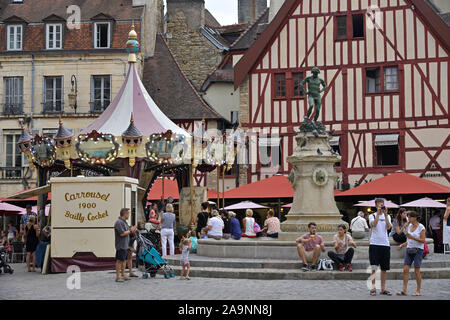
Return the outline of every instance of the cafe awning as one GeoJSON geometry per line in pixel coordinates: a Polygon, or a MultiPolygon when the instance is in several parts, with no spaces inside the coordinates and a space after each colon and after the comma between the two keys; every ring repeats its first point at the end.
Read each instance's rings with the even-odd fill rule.
{"type": "Polygon", "coordinates": [[[423,194],[450,194],[450,188],[428,180],[406,173],[400,172],[398,173],[394,173],[389,175],[338,194],[339,197],[354,196],[371,196],[394,195],[423,194]]]}
{"type": "Polygon", "coordinates": [[[374,146],[387,146],[398,145],[399,138],[399,134],[385,134],[383,135],[376,135],[374,144],[376,145],[374,146]]]}
{"type": "Polygon", "coordinates": [[[12,200],[19,200],[36,201],[38,196],[46,194],[49,194],[49,200],[51,199],[50,196],[51,187],[49,184],[44,186],[40,187],[33,188],[16,193],[11,195],[4,199],[5,201],[12,200]]]}

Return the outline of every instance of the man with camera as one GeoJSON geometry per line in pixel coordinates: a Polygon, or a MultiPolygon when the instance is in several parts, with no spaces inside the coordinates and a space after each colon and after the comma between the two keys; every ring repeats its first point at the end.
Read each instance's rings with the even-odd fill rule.
{"type": "Polygon", "coordinates": [[[384,199],[379,198],[375,199],[376,213],[370,215],[369,219],[369,223],[372,228],[370,239],[369,254],[370,265],[372,266],[372,289],[369,293],[373,296],[376,296],[375,275],[377,267],[380,266],[381,272],[381,295],[392,296],[391,292],[386,290],[386,283],[387,271],[390,270],[390,245],[388,233],[388,230],[392,228],[391,219],[387,212],[387,209],[384,204],[384,199]]]}

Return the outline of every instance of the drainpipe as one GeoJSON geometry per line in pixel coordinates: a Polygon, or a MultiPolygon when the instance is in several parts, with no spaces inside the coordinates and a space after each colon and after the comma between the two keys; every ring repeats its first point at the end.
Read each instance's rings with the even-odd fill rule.
{"type": "Polygon", "coordinates": [[[33,124],[34,106],[34,101],[35,83],[35,66],[34,55],[31,55],[32,59],[31,61],[32,65],[31,84],[31,108],[30,121],[30,125],[31,131],[33,128],[33,124]]]}

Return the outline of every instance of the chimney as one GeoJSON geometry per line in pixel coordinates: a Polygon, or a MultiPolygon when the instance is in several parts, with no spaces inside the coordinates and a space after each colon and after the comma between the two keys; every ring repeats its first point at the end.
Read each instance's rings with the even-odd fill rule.
{"type": "Polygon", "coordinates": [[[269,23],[271,22],[278,12],[283,5],[285,1],[286,0],[270,0],[269,18],[269,23]]]}
{"type": "Polygon", "coordinates": [[[139,6],[145,6],[144,17],[141,28],[142,34],[142,38],[141,49],[143,54],[145,58],[153,56],[155,48],[156,34],[162,32],[162,23],[163,19],[164,7],[163,0],[132,0],[132,7],[139,6]]]}
{"type": "Polygon", "coordinates": [[[247,22],[250,23],[254,22],[262,13],[267,7],[267,0],[238,0],[238,22],[243,23],[247,22]]]}
{"type": "Polygon", "coordinates": [[[192,30],[197,30],[205,24],[205,0],[167,0],[167,16],[169,20],[179,12],[183,12],[185,17],[188,28],[192,30]]]}

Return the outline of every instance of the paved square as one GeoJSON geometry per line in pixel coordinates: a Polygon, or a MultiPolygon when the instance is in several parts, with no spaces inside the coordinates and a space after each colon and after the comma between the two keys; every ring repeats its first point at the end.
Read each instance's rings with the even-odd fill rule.
{"type": "MultiPolygon", "coordinates": [[[[217,279],[213,278],[193,278],[189,281],[181,281],[177,278],[167,280],[158,274],[156,278],[145,280],[141,278],[133,279],[124,283],[114,283],[115,274],[111,271],[87,272],[81,274],[81,290],[67,290],[66,282],[68,278],[68,274],[58,274],[42,275],[38,273],[27,273],[25,264],[14,264],[15,273],[11,275],[0,274],[0,299],[44,299],[73,300],[83,299],[94,300],[111,299],[118,299],[133,300],[137,299],[160,300],[188,300],[192,299],[207,300],[222,300],[226,299],[241,300],[254,300],[258,299],[271,300],[281,300],[337,299],[350,300],[361,299],[365,300],[394,299],[419,299],[450,300],[450,280],[446,279],[442,280],[423,280],[422,297],[416,298],[411,297],[383,296],[370,297],[367,290],[366,281],[332,281],[304,280],[300,281],[276,280],[217,279]]],[[[402,281],[388,281],[388,289],[394,293],[402,289],[402,281]]],[[[411,281],[408,291],[409,295],[415,292],[415,281],[411,281]]]]}

